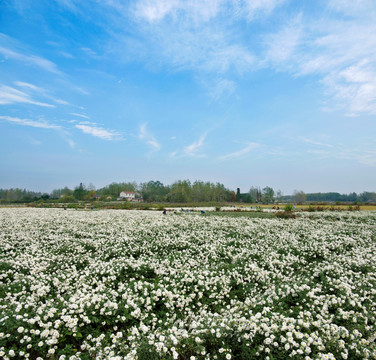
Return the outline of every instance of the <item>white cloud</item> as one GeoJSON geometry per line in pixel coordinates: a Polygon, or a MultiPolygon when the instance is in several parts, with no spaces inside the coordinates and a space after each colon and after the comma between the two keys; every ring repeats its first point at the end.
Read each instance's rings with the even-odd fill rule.
{"type": "Polygon", "coordinates": [[[47,122],[42,121],[38,121],[13,117],[7,116],[0,116],[0,120],[2,120],[11,123],[24,126],[29,126],[39,128],[49,129],[58,130],[62,130],[62,127],[57,125],[51,124],[47,122]]]}
{"type": "MultiPolygon", "coordinates": [[[[5,121],[12,124],[23,126],[27,126],[37,128],[52,130],[57,131],[64,141],[66,141],[71,148],[75,148],[75,143],[70,137],[69,132],[62,127],[58,125],[52,124],[46,121],[35,120],[6,116],[0,116],[0,120],[5,121]]],[[[33,144],[37,145],[42,144],[38,141],[32,141],[33,144]]]]}
{"type": "Polygon", "coordinates": [[[159,22],[167,17],[176,18],[182,13],[191,20],[202,21],[207,21],[211,18],[216,16],[222,4],[226,2],[222,0],[203,0],[199,1],[189,0],[141,0],[135,5],[134,12],[137,17],[144,19],[151,23],[154,22],[159,22]]]}
{"type": "MultiPolygon", "coordinates": [[[[205,134],[204,134],[196,141],[189,145],[184,148],[184,152],[186,155],[193,156],[198,156],[197,151],[201,148],[202,148],[207,135],[205,134]]],[[[201,156],[203,155],[198,155],[201,156]]]]}
{"type": "MultiPolygon", "coordinates": [[[[33,84],[21,81],[14,81],[14,84],[24,89],[30,93],[36,93],[39,95],[41,95],[57,104],[62,105],[71,105],[67,101],[60,99],[55,98],[49,94],[47,90],[33,84]]],[[[28,94],[29,98],[32,95],[28,94]]]]}
{"type": "Polygon", "coordinates": [[[300,137],[300,138],[303,142],[319,146],[324,147],[328,147],[330,148],[335,147],[331,144],[324,143],[313,139],[312,139],[304,137],[300,137]]]}
{"type": "Polygon", "coordinates": [[[347,15],[353,16],[356,14],[361,14],[365,12],[368,13],[373,10],[373,12],[375,12],[374,1],[372,0],[329,0],[329,5],[328,3],[329,8],[336,10],[341,13],[343,13],[347,15]]]}
{"type": "Polygon", "coordinates": [[[70,113],[71,115],[84,118],[86,119],[90,119],[90,117],[86,115],[77,113],[70,113]]]}
{"type": "Polygon", "coordinates": [[[154,64],[167,66],[177,70],[187,69],[208,72],[223,73],[233,69],[241,73],[250,70],[255,64],[255,56],[245,43],[238,41],[239,34],[235,25],[238,17],[237,8],[231,2],[223,0],[181,1],[177,0],[169,1],[147,1],[138,1],[133,12],[138,26],[139,34],[137,38],[126,38],[123,45],[129,49],[133,49],[135,53],[143,59],[154,64]],[[143,45],[146,41],[147,46],[143,45]]]}
{"type": "MultiPolygon", "coordinates": [[[[0,52],[4,57],[20,61],[26,65],[30,65],[33,66],[38,67],[46,71],[57,74],[61,74],[61,71],[57,68],[56,64],[49,60],[35,55],[23,54],[22,52],[1,46],[0,47],[0,52]]],[[[8,42],[11,38],[3,34],[0,34],[0,40],[6,39],[8,42]]]]}
{"type": "Polygon", "coordinates": [[[116,140],[120,138],[120,134],[118,132],[111,130],[107,130],[103,128],[94,125],[78,124],[73,126],[79,129],[83,132],[102,139],[112,141],[112,140],[116,140]]]}
{"type": "Polygon", "coordinates": [[[32,99],[29,94],[11,87],[3,85],[1,85],[0,88],[0,103],[1,105],[5,105],[17,103],[25,103],[39,106],[44,107],[48,107],[53,108],[56,106],[54,105],[37,101],[32,99]]]}
{"type": "Polygon", "coordinates": [[[161,145],[157,142],[155,138],[147,129],[147,124],[145,123],[140,125],[140,131],[138,137],[139,139],[144,141],[155,151],[159,151],[161,147],[161,145]]]}
{"type": "Polygon", "coordinates": [[[288,61],[295,52],[297,48],[303,41],[302,18],[301,14],[289,21],[289,23],[276,33],[269,34],[265,36],[265,44],[267,49],[266,54],[266,58],[269,63],[270,61],[272,65],[281,66],[288,68],[292,67],[291,66],[288,61]]]}
{"type": "Polygon", "coordinates": [[[64,100],[60,99],[53,99],[54,102],[61,105],[70,105],[70,103],[64,100]]]}
{"type": "Polygon", "coordinates": [[[39,92],[44,92],[43,88],[42,90],[41,88],[29,83],[20,81],[15,81],[14,84],[20,87],[26,88],[39,92]]]}
{"type": "Polygon", "coordinates": [[[259,14],[264,16],[269,14],[278,6],[282,4],[286,0],[245,0],[245,8],[247,12],[249,20],[250,19],[252,19],[259,14]]]}
{"type": "Polygon", "coordinates": [[[300,14],[294,22],[274,33],[265,37],[265,42],[267,46],[265,67],[269,64],[278,70],[287,71],[296,76],[302,76],[313,75],[319,77],[325,88],[325,94],[328,95],[327,102],[327,107],[335,109],[342,108],[351,115],[357,115],[363,113],[376,114],[376,54],[375,50],[376,46],[376,21],[376,9],[373,2],[365,1],[334,0],[329,3],[328,7],[341,13],[340,15],[327,12],[323,18],[310,18],[308,14],[300,14]]]}
{"type": "Polygon", "coordinates": [[[365,60],[355,65],[350,66],[339,72],[333,72],[324,78],[323,82],[328,88],[328,92],[340,103],[342,107],[347,109],[350,115],[356,115],[362,113],[376,114],[376,64],[369,63],[369,61],[365,60]]]}
{"type": "Polygon", "coordinates": [[[236,88],[236,83],[233,81],[228,79],[220,78],[213,81],[209,81],[204,84],[207,88],[207,92],[210,97],[214,100],[217,101],[225,97],[227,97],[231,95],[235,92],[236,88]]]}
{"type": "Polygon", "coordinates": [[[219,157],[220,160],[227,160],[227,159],[240,157],[249,153],[253,150],[261,146],[259,143],[251,142],[249,142],[245,147],[238,151],[227,154],[219,157]]]}

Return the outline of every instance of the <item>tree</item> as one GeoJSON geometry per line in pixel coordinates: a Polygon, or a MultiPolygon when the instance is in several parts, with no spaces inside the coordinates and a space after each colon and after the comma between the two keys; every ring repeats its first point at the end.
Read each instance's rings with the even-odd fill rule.
{"type": "Polygon", "coordinates": [[[73,192],[73,197],[77,200],[84,200],[84,199],[88,192],[87,191],[83,183],[79,183],[81,184],[78,187],[77,186],[73,192]]]}
{"type": "Polygon", "coordinates": [[[306,200],[306,194],[302,191],[294,190],[293,195],[294,202],[296,202],[298,204],[303,204],[306,200]]]}
{"type": "Polygon", "coordinates": [[[167,197],[169,201],[174,202],[183,203],[192,201],[191,200],[191,184],[189,180],[179,180],[172,184],[168,193],[167,197]]]}
{"type": "Polygon", "coordinates": [[[140,193],[141,193],[144,200],[145,201],[149,202],[160,201],[164,201],[167,194],[168,190],[160,181],[150,181],[146,183],[142,183],[140,186],[140,193]]]}
{"type": "Polygon", "coordinates": [[[256,187],[251,187],[249,191],[249,193],[251,197],[254,202],[258,203],[262,201],[262,194],[260,189],[256,187]]]}
{"type": "Polygon", "coordinates": [[[282,198],[283,195],[281,190],[280,189],[276,191],[276,200],[279,202],[281,202],[282,198]]]}
{"type": "Polygon", "coordinates": [[[236,197],[236,201],[238,202],[242,201],[241,200],[240,188],[237,188],[236,197]]]}
{"type": "Polygon", "coordinates": [[[266,186],[262,191],[262,201],[267,204],[273,202],[274,194],[274,190],[270,187],[266,186]]]}

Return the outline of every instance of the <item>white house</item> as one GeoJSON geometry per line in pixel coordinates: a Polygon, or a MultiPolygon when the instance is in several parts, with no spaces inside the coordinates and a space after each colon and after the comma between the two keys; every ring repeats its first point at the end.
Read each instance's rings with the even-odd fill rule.
{"type": "Polygon", "coordinates": [[[134,200],[135,198],[135,192],[127,191],[122,191],[119,196],[119,200],[120,199],[134,200]]]}

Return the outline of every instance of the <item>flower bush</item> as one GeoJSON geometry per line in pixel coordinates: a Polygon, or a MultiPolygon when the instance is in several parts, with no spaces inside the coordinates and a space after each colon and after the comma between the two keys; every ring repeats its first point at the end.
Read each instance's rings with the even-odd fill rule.
{"type": "Polygon", "coordinates": [[[0,358],[9,359],[261,359],[353,359],[376,358],[375,334],[376,284],[375,266],[376,252],[376,214],[371,212],[342,212],[304,213],[297,219],[261,219],[241,217],[201,216],[197,214],[162,214],[158,212],[109,210],[99,211],[84,211],[52,209],[0,209],[0,358]]]}

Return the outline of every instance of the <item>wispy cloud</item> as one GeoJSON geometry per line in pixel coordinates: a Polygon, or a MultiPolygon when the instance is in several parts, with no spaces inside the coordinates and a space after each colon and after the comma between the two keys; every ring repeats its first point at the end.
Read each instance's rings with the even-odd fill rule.
{"type": "Polygon", "coordinates": [[[90,125],[84,124],[80,124],[74,125],[75,127],[85,133],[102,139],[111,141],[120,139],[121,135],[117,131],[104,129],[104,128],[94,125],[90,125]]]}
{"type": "MultiPolygon", "coordinates": [[[[56,125],[46,121],[38,120],[27,119],[15,117],[5,116],[0,116],[0,121],[4,121],[13,124],[21,126],[25,126],[44,129],[57,131],[57,132],[61,137],[64,141],[66,141],[71,148],[75,148],[75,143],[71,138],[69,132],[60,125],[56,125]]],[[[32,143],[40,145],[40,142],[39,141],[32,143]]]]}
{"type": "Polygon", "coordinates": [[[20,87],[30,89],[37,92],[43,92],[45,91],[41,88],[32,84],[25,82],[19,81],[15,81],[14,84],[20,87]]]}
{"type": "Polygon", "coordinates": [[[42,96],[47,99],[52,101],[57,104],[62,105],[71,105],[67,101],[57,98],[51,95],[50,94],[48,90],[44,88],[42,88],[33,84],[21,81],[14,81],[13,83],[17,86],[23,89],[28,92],[29,97],[33,96],[30,94],[36,94],[34,95],[42,96]]]}
{"type": "Polygon", "coordinates": [[[71,104],[67,101],[60,99],[53,99],[54,102],[61,105],[69,105],[71,104]]]}
{"type": "Polygon", "coordinates": [[[366,0],[362,1],[332,0],[327,4],[331,11],[326,12],[325,16],[312,18],[307,13],[298,15],[292,22],[274,33],[265,36],[266,52],[265,64],[269,64],[280,71],[287,71],[296,76],[316,76],[323,85],[327,96],[326,108],[343,109],[350,115],[358,115],[362,113],[376,114],[376,54],[374,50],[376,46],[376,24],[374,20],[376,15],[376,10],[373,2],[366,0]]]}
{"type": "MultiPolygon", "coordinates": [[[[177,0],[167,1],[163,0],[151,1],[138,1],[133,7],[133,14],[138,26],[139,36],[131,39],[127,37],[124,44],[129,49],[134,48],[138,55],[142,54],[143,59],[159,66],[164,65],[175,70],[192,70],[207,73],[217,73],[222,74],[230,70],[234,70],[241,73],[252,69],[255,65],[255,56],[249,47],[239,40],[239,35],[234,25],[242,11],[239,11],[238,6],[232,5],[230,1],[220,0],[184,1],[177,0]],[[138,45],[138,41],[149,44],[147,47],[138,45]]],[[[240,1],[242,9],[246,7],[245,1],[240,1]]]]}
{"type": "Polygon", "coordinates": [[[252,19],[257,16],[264,15],[264,16],[269,14],[277,7],[284,3],[287,0],[246,0],[245,3],[245,8],[247,12],[248,19],[252,19]]]}
{"type": "MultiPolygon", "coordinates": [[[[16,49],[0,45],[0,54],[7,58],[22,62],[23,64],[40,68],[46,71],[57,74],[63,74],[58,68],[56,64],[49,60],[42,57],[31,54],[29,54],[24,50],[16,49]]],[[[16,43],[13,39],[6,35],[0,33],[0,43],[5,42],[9,43],[11,42],[16,43]]]]}
{"type": "Polygon", "coordinates": [[[35,105],[43,107],[48,107],[53,108],[56,106],[54,105],[37,101],[31,98],[32,97],[28,94],[15,88],[4,85],[0,85],[0,103],[1,105],[5,105],[19,103],[23,103],[35,105]]]}
{"type": "Polygon", "coordinates": [[[161,147],[161,146],[157,141],[153,135],[147,130],[147,124],[145,123],[143,124],[141,124],[138,137],[139,139],[144,141],[155,151],[159,151],[161,147]]]}
{"type": "Polygon", "coordinates": [[[195,141],[191,144],[185,147],[184,150],[183,150],[186,155],[199,157],[203,157],[203,155],[202,154],[198,154],[198,150],[204,146],[204,142],[206,138],[207,134],[202,134],[199,139],[195,141]]]}
{"type": "Polygon", "coordinates": [[[339,72],[333,72],[324,78],[323,82],[328,88],[331,94],[342,106],[347,108],[349,116],[364,113],[376,114],[376,58],[374,65],[367,60],[364,60],[357,64],[350,66],[339,72]]]}
{"type": "Polygon", "coordinates": [[[224,98],[228,97],[234,93],[236,89],[236,84],[234,81],[227,79],[223,78],[219,78],[214,81],[210,81],[206,82],[205,86],[206,86],[208,90],[207,92],[209,96],[210,97],[214,100],[217,101],[224,98]]]}
{"type": "Polygon", "coordinates": [[[6,122],[24,126],[29,126],[38,128],[51,129],[58,130],[62,130],[62,127],[58,125],[51,124],[47,122],[43,121],[39,121],[28,119],[24,119],[15,117],[5,116],[0,116],[0,120],[6,121],[6,122]]]}
{"type": "Polygon", "coordinates": [[[88,119],[90,119],[90,117],[86,115],[77,113],[69,113],[74,116],[83,118],[88,119]]]}
{"type": "Polygon", "coordinates": [[[334,145],[317,141],[316,140],[304,137],[300,137],[299,139],[306,143],[313,144],[311,145],[316,145],[322,147],[326,147],[333,148],[334,146],[334,145]]]}
{"type": "Polygon", "coordinates": [[[241,149],[241,150],[224,155],[219,157],[220,160],[226,160],[228,159],[240,157],[245,155],[249,153],[253,150],[261,146],[261,144],[254,142],[248,142],[246,146],[241,149]]]}

